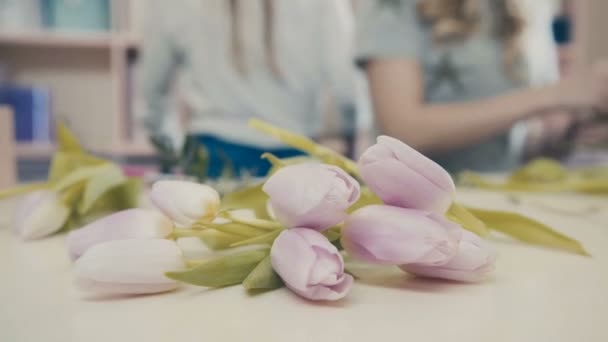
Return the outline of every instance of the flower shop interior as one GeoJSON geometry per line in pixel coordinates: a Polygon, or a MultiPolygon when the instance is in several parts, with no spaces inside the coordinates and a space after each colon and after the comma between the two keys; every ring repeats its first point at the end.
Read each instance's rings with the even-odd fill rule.
{"type": "Polygon", "coordinates": [[[421,341],[607,341],[608,285],[608,79],[607,0],[0,0],[0,269],[4,275],[0,284],[0,341],[244,341],[393,341],[408,337],[421,341]]]}

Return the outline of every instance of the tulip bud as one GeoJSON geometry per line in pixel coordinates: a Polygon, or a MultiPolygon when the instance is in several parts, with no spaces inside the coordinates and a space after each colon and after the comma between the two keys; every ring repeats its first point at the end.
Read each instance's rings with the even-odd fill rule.
{"type": "Polygon", "coordinates": [[[271,210],[279,221],[288,228],[299,227],[305,227],[321,231],[342,222],[346,216],[346,210],[359,199],[360,189],[357,181],[341,169],[330,165],[311,163],[303,163],[284,167],[268,178],[262,190],[269,195],[271,210]]]}
{"type": "Polygon", "coordinates": [[[337,248],[333,245],[319,232],[305,228],[293,228],[282,232],[274,242],[271,251],[271,260],[273,268],[290,290],[303,297],[312,300],[337,300],[343,298],[348,292],[353,282],[352,276],[344,273],[344,264],[343,259],[337,248]]]}
{"type": "Polygon", "coordinates": [[[158,211],[154,210],[137,208],[125,210],[102,218],[85,226],[80,229],[70,232],[67,238],[67,244],[69,253],[72,260],[76,260],[91,247],[103,242],[115,240],[138,239],[158,239],[167,237],[173,231],[173,225],[171,221],[158,211]]]}
{"type": "Polygon", "coordinates": [[[151,201],[158,208],[180,228],[184,228],[192,226],[196,222],[211,222],[217,214],[220,206],[220,197],[216,190],[209,186],[192,182],[169,180],[163,180],[155,183],[150,194],[151,201]]]}
{"type": "Polygon", "coordinates": [[[75,283],[84,291],[99,295],[125,295],[159,293],[175,289],[179,284],[175,281],[166,277],[165,272],[181,269],[185,267],[181,251],[173,241],[162,239],[132,239],[105,242],[92,247],[83,254],[75,263],[75,283]]]}
{"type": "Polygon", "coordinates": [[[489,244],[476,235],[468,231],[463,231],[457,254],[446,264],[439,266],[430,266],[414,264],[400,266],[402,269],[410,273],[426,277],[445,279],[464,282],[476,282],[481,280],[490,272],[494,269],[494,265],[496,254],[489,244]]]}
{"type": "Polygon", "coordinates": [[[26,240],[36,239],[48,236],[60,230],[66,222],[70,214],[70,210],[61,200],[56,192],[45,190],[41,190],[27,194],[17,206],[13,218],[13,230],[21,239],[26,240]]]}
{"type": "Polygon", "coordinates": [[[342,231],[342,245],[352,258],[374,264],[400,265],[414,263],[429,265],[441,265],[447,263],[456,253],[462,229],[459,225],[455,224],[436,214],[413,209],[407,209],[383,205],[371,205],[355,211],[346,221],[342,231]]]}
{"type": "Polygon", "coordinates": [[[368,148],[361,156],[358,165],[362,178],[372,191],[386,204],[406,208],[418,209],[443,214],[448,210],[452,202],[455,189],[454,183],[448,172],[439,165],[399,140],[386,136],[379,136],[376,144],[368,148]]]}

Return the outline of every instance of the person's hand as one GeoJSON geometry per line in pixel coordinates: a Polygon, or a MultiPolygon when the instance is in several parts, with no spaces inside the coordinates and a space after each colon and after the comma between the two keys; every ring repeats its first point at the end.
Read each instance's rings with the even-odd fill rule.
{"type": "Polygon", "coordinates": [[[608,111],[608,60],[604,60],[594,64],[590,69],[574,72],[566,77],[556,85],[556,91],[555,95],[559,104],[570,109],[594,109],[600,111],[608,111]]]}

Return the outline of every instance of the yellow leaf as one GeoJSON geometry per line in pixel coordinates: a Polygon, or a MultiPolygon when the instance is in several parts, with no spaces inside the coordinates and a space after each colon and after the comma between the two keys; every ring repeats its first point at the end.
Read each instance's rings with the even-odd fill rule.
{"type": "Polygon", "coordinates": [[[84,151],[74,134],[68,129],[66,125],[61,122],[59,122],[56,127],[57,133],[58,150],[64,152],[68,152],[83,153],[84,151]]]}
{"type": "Polygon", "coordinates": [[[485,223],[468,210],[462,206],[454,202],[448,211],[446,216],[449,220],[459,224],[464,228],[482,237],[486,237],[490,234],[488,228],[485,223]]]}
{"type": "Polygon", "coordinates": [[[559,249],[582,255],[589,255],[579,242],[563,234],[558,232],[539,222],[519,214],[508,212],[467,208],[471,213],[484,222],[486,226],[521,241],[545,247],[559,249]]]}
{"type": "Polygon", "coordinates": [[[357,166],[355,162],[326,147],[316,143],[312,140],[304,136],[299,135],[257,119],[251,119],[249,122],[249,126],[262,132],[267,134],[292,147],[307,153],[317,158],[327,164],[336,165],[352,175],[359,175],[357,166]]]}

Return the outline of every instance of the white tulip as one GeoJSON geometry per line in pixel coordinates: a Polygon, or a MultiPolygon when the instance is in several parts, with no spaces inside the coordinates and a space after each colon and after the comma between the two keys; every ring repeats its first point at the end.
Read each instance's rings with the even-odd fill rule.
{"type": "Polygon", "coordinates": [[[45,237],[58,231],[63,227],[69,216],[70,210],[60,199],[56,192],[45,190],[39,190],[26,195],[16,207],[13,218],[13,230],[22,240],[30,240],[45,237]]]}
{"type": "Polygon", "coordinates": [[[177,282],[164,276],[166,272],[184,269],[185,265],[181,251],[175,242],[163,239],[133,239],[111,241],[95,245],[85,252],[75,263],[75,283],[84,291],[99,295],[126,295],[158,293],[172,290],[178,287],[177,282]]]}
{"type": "Polygon", "coordinates": [[[218,213],[220,205],[220,197],[217,191],[211,187],[206,185],[186,181],[166,180],[155,182],[150,193],[150,198],[154,205],[158,208],[174,222],[177,227],[184,228],[192,226],[196,222],[211,222],[218,213]]]}
{"type": "Polygon", "coordinates": [[[67,238],[67,244],[69,253],[72,260],[79,258],[88,249],[97,244],[114,240],[166,238],[173,230],[173,225],[170,220],[157,210],[136,208],[122,211],[102,218],[74,231],[70,232],[67,238]]]}

